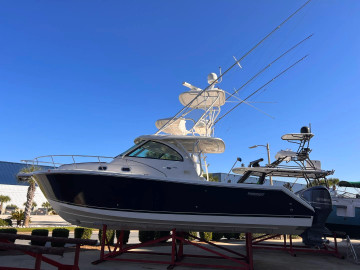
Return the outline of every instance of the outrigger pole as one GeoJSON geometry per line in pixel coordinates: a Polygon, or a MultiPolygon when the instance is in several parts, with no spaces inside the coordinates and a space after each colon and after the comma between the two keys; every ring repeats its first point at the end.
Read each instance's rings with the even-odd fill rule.
{"type": "Polygon", "coordinates": [[[257,77],[261,74],[272,65],[288,53],[304,42],[311,38],[314,35],[312,34],[310,35],[301,41],[296,44],[279,56],[266,66],[257,73],[244,84],[236,90],[226,98],[226,101],[235,95],[242,89],[257,77]]]}
{"type": "Polygon", "coordinates": [[[218,118],[215,122],[213,126],[217,125],[215,124],[217,123],[228,114],[241,104],[243,103],[252,96],[265,87],[276,79],[282,75],[290,69],[296,65],[300,62],[304,60],[308,55],[305,55],[304,57],[300,59],[290,66],[274,77],[262,86],[253,92],[244,99],[231,109],[222,116],[218,118]]]}
{"type": "Polygon", "coordinates": [[[267,39],[282,26],[294,16],[308,4],[312,1],[310,0],[306,2],[299,8],[289,16],[281,23],[277,26],[268,34],[262,39],[253,47],[238,60],[233,64],[215,80],[205,88],[198,93],[193,99],[176,114],[169,120],[160,128],[158,130],[155,134],[156,135],[160,133],[163,129],[169,126],[175,118],[187,108],[200,96],[208,89],[212,86],[228,72],[235,66],[237,65],[254,50],[267,39]]]}
{"type": "Polygon", "coordinates": [[[309,39],[314,35],[312,34],[310,35],[293,46],[279,56],[263,68],[259,71],[245,83],[240,87],[237,89],[233,89],[236,90],[232,93],[225,92],[230,96],[227,97],[225,101],[229,100],[232,96],[233,97],[237,99],[241,102],[243,102],[248,105],[265,114],[270,117],[274,119],[274,117],[270,115],[256,107],[236,96],[235,95],[242,89],[255,79],[261,74],[268,69],[272,65],[279,60],[284,56],[297,47],[301,44],[309,39]]]}

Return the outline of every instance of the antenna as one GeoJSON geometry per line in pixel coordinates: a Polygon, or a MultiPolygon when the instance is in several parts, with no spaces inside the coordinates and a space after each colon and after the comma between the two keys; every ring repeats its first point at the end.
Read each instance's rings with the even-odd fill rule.
{"type": "Polygon", "coordinates": [[[183,86],[187,87],[192,90],[200,91],[203,89],[194,86],[189,83],[185,82],[183,82],[183,86]]]}
{"type": "MultiPolygon", "coordinates": [[[[282,25],[283,25],[288,21],[302,9],[308,4],[312,1],[310,0],[309,0],[305,3],[299,8],[289,16],[262,39],[246,53],[238,60],[227,69],[224,73],[220,75],[218,79],[222,78],[225,74],[231,70],[231,69],[245,58],[261,44],[267,39],[275,32],[280,29],[282,25]]],[[[208,89],[215,84],[215,80],[213,83],[209,85],[201,91],[185,106],[166,123],[155,133],[155,135],[159,134],[162,130],[168,126],[175,118],[187,108],[200,96],[208,89]]]]}
{"type": "Polygon", "coordinates": [[[221,65],[219,68],[219,74],[220,78],[219,76],[220,80],[218,80],[218,83],[221,83],[222,81],[222,74],[221,65]]]}

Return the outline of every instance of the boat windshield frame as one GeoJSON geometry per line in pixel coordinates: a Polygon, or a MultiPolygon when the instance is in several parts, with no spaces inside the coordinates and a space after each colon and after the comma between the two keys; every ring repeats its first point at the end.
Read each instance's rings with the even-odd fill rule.
{"type": "Polygon", "coordinates": [[[120,154],[114,157],[116,158],[123,157],[130,152],[131,152],[137,148],[137,147],[143,145],[141,144],[145,143],[145,141],[141,141],[137,143],[132,146],[120,154]]]}
{"type": "MultiPolygon", "coordinates": [[[[172,147],[168,145],[158,141],[152,140],[145,140],[147,141],[142,141],[142,142],[135,145],[125,152],[124,156],[129,157],[140,158],[153,159],[165,161],[178,161],[183,162],[184,160],[184,156],[172,147]],[[159,157],[141,156],[137,155],[131,156],[131,154],[132,154],[142,147],[146,144],[148,144],[149,143],[153,143],[161,145],[169,149],[175,153],[178,157],[180,159],[162,159],[162,157],[167,153],[165,152],[159,157]]],[[[138,153],[139,155],[142,151],[138,153]]]]}

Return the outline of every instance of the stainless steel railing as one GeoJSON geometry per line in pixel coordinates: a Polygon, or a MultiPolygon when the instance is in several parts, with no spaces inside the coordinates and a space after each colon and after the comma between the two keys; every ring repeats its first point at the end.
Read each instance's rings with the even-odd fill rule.
{"type": "Polygon", "coordinates": [[[41,156],[37,157],[32,160],[22,160],[20,161],[24,162],[29,165],[35,166],[44,165],[42,166],[47,166],[51,165],[52,167],[56,168],[62,165],[69,164],[73,164],[75,165],[84,162],[77,162],[76,159],[79,160],[79,158],[94,159],[101,165],[101,163],[105,162],[104,159],[114,159],[114,157],[99,156],[85,155],[47,155],[45,156],[41,156]],[[64,162],[56,162],[61,158],[65,158],[71,161],[73,162],[62,163],[64,162]]]}

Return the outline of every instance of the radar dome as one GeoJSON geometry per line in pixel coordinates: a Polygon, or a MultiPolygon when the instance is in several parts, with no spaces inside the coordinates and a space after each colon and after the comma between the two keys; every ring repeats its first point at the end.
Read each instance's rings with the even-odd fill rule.
{"type": "Polygon", "coordinates": [[[210,73],[207,78],[208,82],[208,84],[212,84],[214,82],[218,79],[218,77],[216,73],[210,73]]]}
{"type": "Polygon", "coordinates": [[[300,133],[310,133],[310,128],[306,126],[303,126],[300,131],[300,133]]]}

